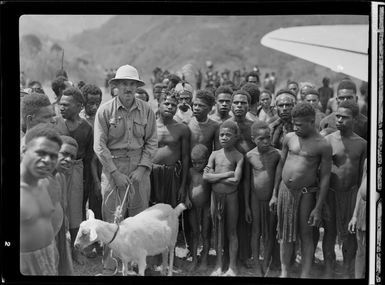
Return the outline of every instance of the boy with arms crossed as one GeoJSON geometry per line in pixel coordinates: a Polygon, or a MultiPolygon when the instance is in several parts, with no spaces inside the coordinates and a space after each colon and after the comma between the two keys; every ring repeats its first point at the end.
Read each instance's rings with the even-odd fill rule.
{"type": "Polygon", "coordinates": [[[359,110],[357,103],[351,100],[347,100],[340,103],[335,114],[337,131],[326,136],[325,139],[331,144],[333,153],[332,162],[332,167],[330,181],[330,190],[327,196],[327,202],[330,208],[332,219],[325,224],[325,233],[323,246],[326,265],[326,274],[329,278],[332,274],[334,255],[334,246],[337,233],[339,242],[342,242],[342,246],[344,274],[351,275],[354,267],[353,261],[357,247],[356,239],[354,235],[348,233],[348,224],[353,214],[356,200],[357,191],[361,181],[364,162],[367,151],[367,142],[353,131],[355,122],[358,118],[359,110]]]}
{"type": "Polygon", "coordinates": [[[321,219],[321,211],[329,186],[332,152],[331,147],[325,139],[319,134],[314,125],[315,117],[315,112],[313,107],[307,103],[300,103],[294,107],[291,113],[293,120],[294,131],[287,134],[284,138],[281,159],[278,165],[276,173],[273,194],[270,204],[271,210],[275,211],[275,207],[278,199],[277,211],[278,219],[278,238],[280,242],[281,258],[281,277],[289,277],[289,271],[290,261],[293,251],[293,246],[298,237],[298,231],[301,239],[302,269],[301,278],[309,278],[314,253],[313,234],[313,226],[319,226],[321,219]],[[317,191],[319,194],[316,200],[317,191]]]}
{"type": "Polygon", "coordinates": [[[191,158],[192,166],[189,170],[188,179],[188,194],[186,198],[186,205],[190,210],[188,213],[190,226],[192,230],[192,262],[188,269],[189,271],[196,270],[207,270],[207,257],[209,249],[210,211],[210,196],[211,190],[207,181],[203,181],[203,171],[207,163],[210,153],[206,146],[199,144],[194,146],[191,152],[191,158]],[[201,262],[198,268],[197,255],[197,251],[200,233],[202,233],[203,247],[201,254],[201,262]],[[202,229],[200,232],[200,226],[202,229]]]}
{"type": "Polygon", "coordinates": [[[251,241],[252,255],[254,258],[254,265],[258,276],[265,274],[270,263],[272,256],[273,243],[275,239],[276,216],[269,211],[269,202],[273,193],[275,172],[280,158],[280,152],[271,146],[270,130],[268,124],[262,121],[256,121],[251,128],[251,133],[253,140],[257,146],[246,154],[246,163],[250,163],[250,172],[251,180],[250,182],[251,194],[250,198],[250,189],[245,189],[245,215],[247,223],[252,223],[252,234],[251,241]],[[262,270],[259,262],[260,248],[260,236],[263,240],[264,250],[264,258],[262,270]]]}
{"type": "Polygon", "coordinates": [[[238,214],[238,185],[242,175],[243,159],[243,155],[235,148],[238,137],[239,130],[237,124],[231,121],[226,121],[220,126],[219,135],[219,139],[222,149],[215,151],[211,154],[206,168],[204,172],[203,179],[212,184],[212,190],[211,211],[216,237],[216,247],[217,259],[215,268],[211,275],[216,276],[222,275],[222,261],[223,237],[225,230],[229,241],[229,249],[230,261],[228,270],[223,275],[226,276],[236,276],[236,265],[238,246],[237,228],[238,214]],[[226,224],[226,229],[223,228],[226,224]]]}

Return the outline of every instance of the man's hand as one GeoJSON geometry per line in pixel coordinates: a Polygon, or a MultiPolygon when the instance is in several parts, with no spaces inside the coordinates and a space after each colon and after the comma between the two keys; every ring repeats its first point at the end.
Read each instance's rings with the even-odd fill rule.
{"type": "Polygon", "coordinates": [[[131,172],[129,176],[128,176],[132,183],[137,183],[141,182],[142,179],[146,169],[144,166],[139,166],[132,172],[131,172]]]}
{"type": "Polygon", "coordinates": [[[188,195],[186,195],[185,204],[188,209],[191,209],[192,207],[192,201],[191,203],[190,199],[188,195]]]}
{"type": "Polygon", "coordinates": [[[316,208],[314,208],[310,214],[309,216],[308,223],[309,226],[319,227],[319,225],[321,221],[321,210],[316,208]]]}
{"type": "Polygon", "coordinates": [[[131,183],[130,178],[126,175],[122,173],[117,170],[113,172],[112,175],[114,182],[119,191],[125,191],[129,183],[131,183]]]}
{"type": "Polygon", "coordinates": [[[356,230],[357,221],[357,217],[355,216],[353,216],[348,225],[348,229],[349,233],[354,234],[356,230]]]}
{"type": "Polygon", "coordinates": [[[251,223],[252,221],[252,216],[251,211],[249,207],[247,207],[245,211],[245,218],[247,223],[251,223]]]}
{"type": "Polygon", "coordinates": [[[184,193],[184,189],[181,187],[178,191],[177,198],[177,202],[179,203],[184,201],[185,200],[184,193]]]}
{"type": "Polygon", "coordinates": [[[274,213],[276,213],[277,209],[277,197],[273,195],[269,203],[269,207],[271,212],[274,213]]]}

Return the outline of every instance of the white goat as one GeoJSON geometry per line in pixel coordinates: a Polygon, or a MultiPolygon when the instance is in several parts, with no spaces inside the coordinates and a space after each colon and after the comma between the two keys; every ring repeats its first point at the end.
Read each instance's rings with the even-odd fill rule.
{"type": "Polygon", "coordinates": [[[94,218],[94,213],[88,209],[88,219],[81,223],[75,242],[75,247],[83,249],[96,241],[100,241],[109,246],[113,251],[122,261],[123,268],[122,269],[123,276],[126,276],[128,271],[128,262],[134,262],[138,264],[139,274],[143,276],[146,266],[146,257],[156,255],[162,253],[162,275],[165,275],[168,253],[170,258],[169,265],[168,276],[172,276],[173,266],[174,252],[178,231],[179,224],[178,217],[186,207],[182,202],[173,209],[169,204],[157,204],[145,210],[133,217],[130,217],[122,221],[119,225],[102,221],[94,218]]]}

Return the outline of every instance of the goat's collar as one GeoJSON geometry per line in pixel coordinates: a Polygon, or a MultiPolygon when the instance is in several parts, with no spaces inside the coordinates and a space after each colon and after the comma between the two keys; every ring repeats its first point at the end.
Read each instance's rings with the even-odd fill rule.
{"type": "Polygon", "coordinates": [[[120,226],[118,222],[117,224],[117,228],[112,238],[107,244],[108,245],[112,243],[116,237],[118,232],[119,232],[120,226]]]}

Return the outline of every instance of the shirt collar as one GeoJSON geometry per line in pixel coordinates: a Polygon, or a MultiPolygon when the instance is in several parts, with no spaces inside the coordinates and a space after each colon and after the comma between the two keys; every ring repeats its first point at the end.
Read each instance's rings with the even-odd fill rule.
{"type": "MultiPolygon", "coordinates": [[[[142,110],[142,105],[138,102],[139,100],[135,98],[134,97],[134,101],[132,106],[131,106],[130,110],[127,111],[131,111],[137,108],[140,110],[142,110]]],[[[116,100],[117,104],[117,109],[119,109],[121,107],[127,110],[127,109],[121,102],[118,96],[117,95],[114,99],[116,100]]]]}

